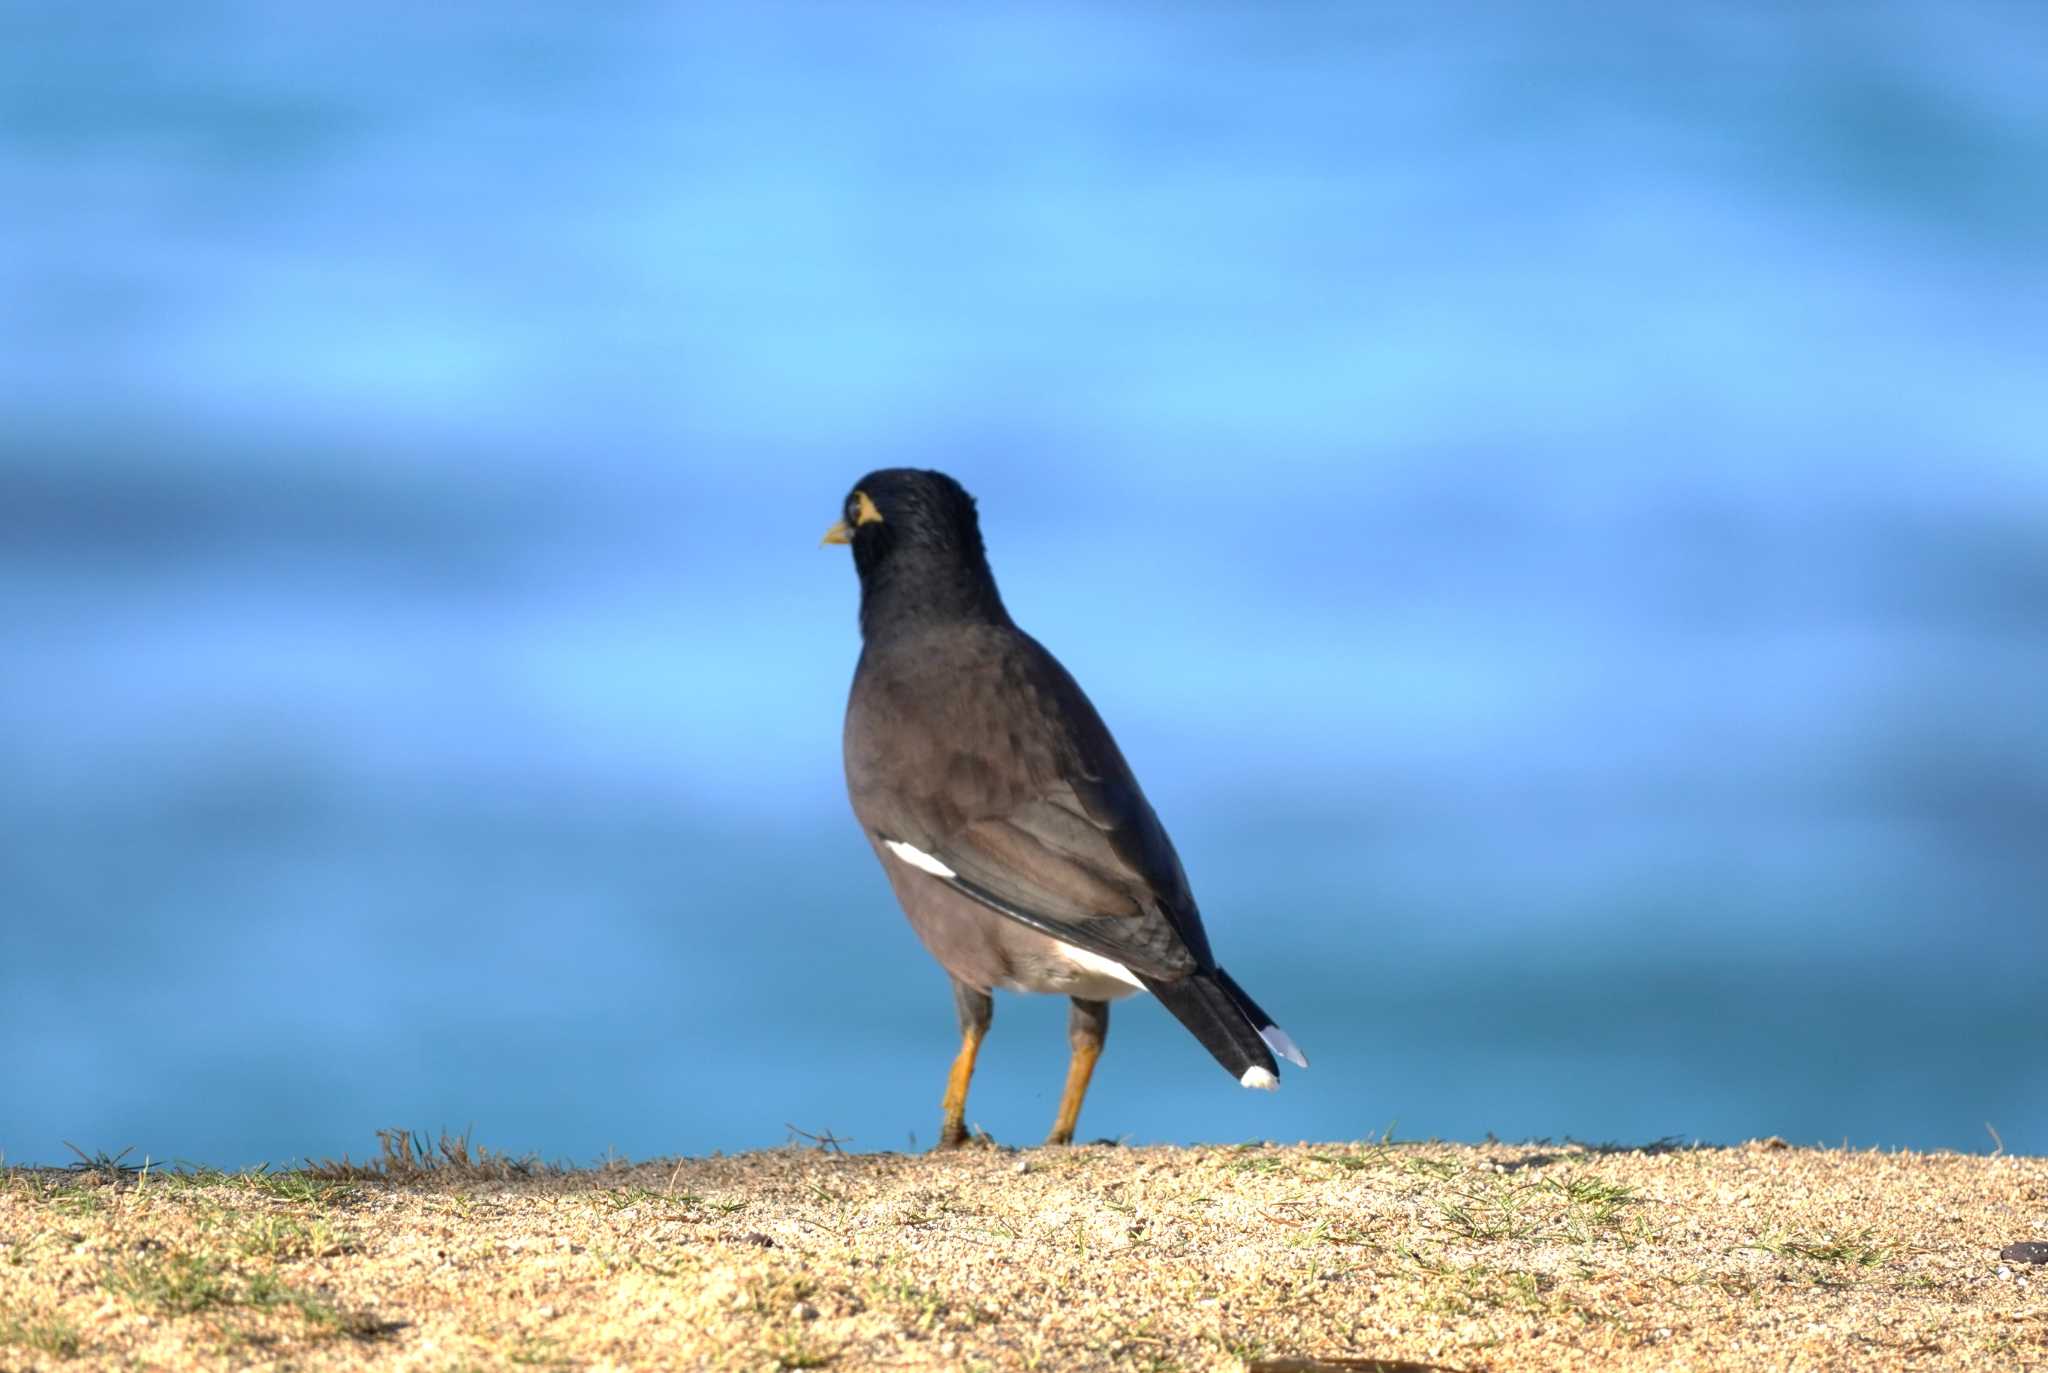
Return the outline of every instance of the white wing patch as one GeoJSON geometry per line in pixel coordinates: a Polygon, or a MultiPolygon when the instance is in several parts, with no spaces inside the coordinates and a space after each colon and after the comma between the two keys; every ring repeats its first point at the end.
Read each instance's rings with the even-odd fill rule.
{"type": "MultiPolygon", "coordinates": [[[[1074,965],[1085,972],[1118,981],[1141,991],[1144,984],[1123,965],[1113,960],[1063,942],[1055,941],[1059,952],[1074,965]]],[[[920,870],[943,879],[954,879],[957,873],[942,861],[904,841],[882,838],[881,843],[898,859],[920,870]]]]}
{"type": "Polygon", "coordinates": [[[1279,1085],[1277,1077],[1263,1067],[1254,1066],[1247,1069],[1241,1077],[1241,1085],[1247,1088],[1271,1091],[1277,1090],[1279,1085]]]}
{"type": "Polygon", "coordinates": [[[1104,957],[1060,941],[1057,946],[1061,954],[1083,970],[1120,981],[1142,990],[1143,984],[1126,966],[1104,957]]]}
{"type": "Polygon", "coordinates": [[[955,878],[956,873],[941,861],[906,842],[884,838],[882,842],[898,858],[914,867],[933,875],[947,879],[955,878]]]}
{"type": "Polygon", "coordinates": [[[1309,1065],[1301,1050],[1284,1030],[1277,1026],[1266,1026],[1260,1030],[1261,1037],[1274,1053],[1297,1067],[1306,1069],[1309,1065]]]}

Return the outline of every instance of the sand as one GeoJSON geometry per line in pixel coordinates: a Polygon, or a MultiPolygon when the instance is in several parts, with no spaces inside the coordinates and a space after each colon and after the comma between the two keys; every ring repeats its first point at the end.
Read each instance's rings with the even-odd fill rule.
{"type": "Polygon", "coordinates": [[[1334,1366],[1469,1370],[2048,1369],[2048,1266],[1999,1257],[2006,1245],[2048,1239],[2048,1158],[1790,1149],[1775,1141],[1719,1149],[1368,1143],[964,1151],[944,1156],[849,1155],[815,1147],[568,1171],[520,1168],[466,1154],[428,1169],[404,1151],[375,1168],[256,1174],[11,1169],[0,1175],[0,1369],[972,1369],[1277,1370],[1334,1366]]]}

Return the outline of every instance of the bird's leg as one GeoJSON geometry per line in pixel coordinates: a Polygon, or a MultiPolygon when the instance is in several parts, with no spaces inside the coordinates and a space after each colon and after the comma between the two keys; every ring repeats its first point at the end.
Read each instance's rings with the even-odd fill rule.
{"type": "Polygon", "coordinates": [[[942,1125],[937,1149],[955,1149],[967,1142],[968,1136],[964,1118],[967,1095],[980,1044],[992,1019],[992,999],[989,993],[955,979],[952,984],[962,1039],[961,1046],[952,1066],[944,1099],[942,1125]]]}
{"type": "Polygon", "coordinates": [[[1087,1000],[1072,997],[1069,1021],[1069,1034],[1072,1056],[1058,1116],[1046,1142],[1055,1145],[1071,1144],[1084,1097],[1106,1038],[1109,1016],[1108,1002],[1087,1000]]]}

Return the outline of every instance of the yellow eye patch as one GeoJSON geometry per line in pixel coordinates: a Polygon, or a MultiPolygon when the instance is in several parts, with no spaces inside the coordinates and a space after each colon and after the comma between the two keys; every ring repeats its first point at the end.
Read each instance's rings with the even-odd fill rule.
{"type": "Polygon", "coordinates": [[[860,525],[883,522],[883,516],[869,496],[863,491],[855,490],[852,503],[852,524],[842,521],[835,524],[828,530],[821,541],[821,546],[828,544],[845,544],[851,542],[853,529],[860,525]]]}

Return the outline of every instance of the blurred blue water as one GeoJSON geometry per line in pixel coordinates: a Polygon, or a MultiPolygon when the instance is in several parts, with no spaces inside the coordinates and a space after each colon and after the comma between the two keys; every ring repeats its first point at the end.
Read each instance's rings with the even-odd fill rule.
{"type": "MultiPolygon", "coordinates": [[[[2048,723],[2048,416],[2048,19],[2036,7],[1934,4],[1642,7],[746,7],[0,7],[0,1151],[59,1160],[63,1141],[225,1164],[364,1150],[377,1126],[464,1127],[498,1147],[580,1158],[778,1144],[790,1123],[883,1148],[930,1140],[952,1036],[950,1004],[843,809],[837,723],[857,647],[851,570],[813,544],[855,476],[889,462],[945,466],[975,489],[1009,604],[1090,687],[1179,842],[1220,950],[1316,1060],[1275,1098],[1236,1090],[1155,1005],[1121,1008],[1083,1131],[1142,1140],[1419,1134],[1826,1141],[2048,1151],[2048,723]]],[[[1057,1004],[1003,1000],[971,1114],[1001,1139],[1034,1140],[1049,1121],[1065,1053],[1057,1004]]]]}

